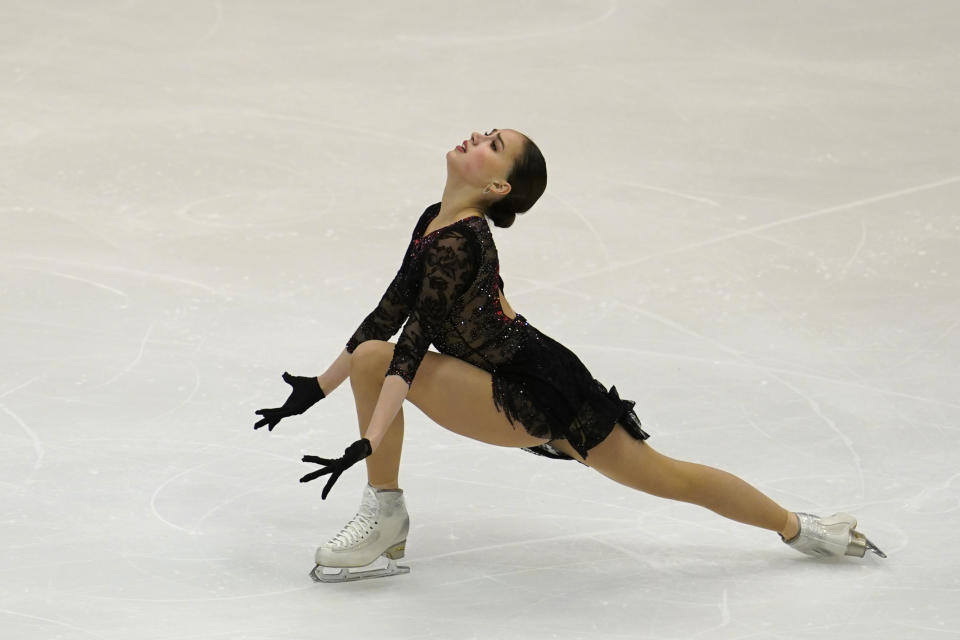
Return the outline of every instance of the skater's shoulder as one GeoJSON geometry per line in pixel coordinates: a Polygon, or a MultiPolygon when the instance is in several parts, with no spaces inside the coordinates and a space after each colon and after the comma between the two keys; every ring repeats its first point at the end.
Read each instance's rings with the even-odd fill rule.
{"type": "Polygon", "coordinates": [[[428,255],[438,256],[449,258],[455,256],[472,260],[479,260],[482,256],[482,243],[475,230],[469,225],[452,225],[445,228],[439,229],[423,240],[422,247],[428,255]]]}

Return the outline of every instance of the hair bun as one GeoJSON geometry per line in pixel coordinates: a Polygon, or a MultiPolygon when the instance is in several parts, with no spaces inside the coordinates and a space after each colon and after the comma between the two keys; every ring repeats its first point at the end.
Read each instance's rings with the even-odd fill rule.
{"type": "Polygon", "coordinates": [[[494,206],[489,209],[486,214],[493,220],[495,226],[504,228],[509,227],[513,224],[516,218],[516,213],[494,206]]]}
{"type": "Polygon", "coordinates": [[[523,136],[523,148],[505,179],[514,187],[509,193],[489,206],[487,211],[490,217],[498,227],[508,227],[513,224],[517,216],[530,210],[545,190],[547,179],[545,162],[539,149],[527,136],[523,136]]]}

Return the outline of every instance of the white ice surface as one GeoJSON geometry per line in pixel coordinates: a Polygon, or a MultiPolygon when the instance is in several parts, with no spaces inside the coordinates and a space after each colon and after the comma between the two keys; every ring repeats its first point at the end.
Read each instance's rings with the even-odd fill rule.
{"type": "Polygon", "coordinates": [[[960,39],[960,6],[955,2],[546,2],[189,2],[4,0],[0,12],[0,635],[5,640],[269,640],[355,638],[712,638],[947,638],[960,636],[960,393],[960,39]],[[573,349],[600,380],[634,401],[655,449],[737,473],[792,510],[852,512],[889,558],[819,563],[788,550],[774,534],[724,519],[707,510],[634,492],[580,465],[487,446],[444,430],[407,402],[402,483],[412,517],[404,577],[342,585],[314,585],[307,577],[314,547],[341,528],[358,504],[366,472],[352,468],[323,503],[319,483],[300,485],[302,453],[337,454],[358,435],[349,381],[315,409],[268,432],[252,430],[255,408],[281,405],[288,389],[279,374],[317,375],[334,359],[395,272],[415,220],[443,191],[446,152],[474,131],[515,127],[536,141],[547,157],[550,185],[539,203],[510,229],[495,229],[509,302],[536,327],[573,349]]]}

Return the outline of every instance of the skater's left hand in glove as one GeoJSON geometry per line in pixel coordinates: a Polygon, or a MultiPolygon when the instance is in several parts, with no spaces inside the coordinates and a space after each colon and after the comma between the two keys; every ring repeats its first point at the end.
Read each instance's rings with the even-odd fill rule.
{"type": "Polygon", "coordinates": [[[325,393],[320,386],[317,377],[294,376],[285,371],[282,375],[283,380],[291,386],[292,390],[283,407],[273,408],[266,408],[255,411],[255,413],[264,417],[253,426],[255,430],[267,424],[270,432],[283,418],[302,414],[317,402],[325,397],[325,393]]]}
{"type": "Polygon", "coordinates": [[[306,454],[301,461],[323,465],[325,467],[300,477],[300,482],[307,482],[326,474],[331,474],[320,496],[325,500],[332,486],[344,471],[357,462],[372,454],[372,449],[370,441],[364,437],[347,447],[343,456],[333,460],[306,454]]]}

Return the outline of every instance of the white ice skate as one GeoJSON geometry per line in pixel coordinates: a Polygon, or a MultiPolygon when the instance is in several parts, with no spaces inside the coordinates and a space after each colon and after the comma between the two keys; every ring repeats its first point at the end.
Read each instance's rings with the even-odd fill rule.
{"type": "Polygon", "coordinates": [[[858,521],[854,516],[844,513],[838,513],[826,518],[821,518],[816,515],[797,512],[800,528],[796,536],[789,541],[783,540],[787,545],[807,555],[818,557],[835,557],[850,556],[863,557],[868,549],[883,558],[888,557],[860,532],[855,530],[858,521]]]}
{"type": "Polygon", "coordinates": [[[367,484],[364,489],[361,505],[357,513],[335,537],[317,549],[315,557],[316,567],[309,573],[315,582],[341,582],[409,573],[409,567],[397,565],[395,561],[404,557],[406,540],[409,528],[409,520],[402,490],[379,490],[367,484]],[[387,567],[355,571],[350,568],[364,568],[374,563],[381,555],[387,559],[387,567]],[[325,568],[338,569],[332,573],[324,573],[325,568]]]}

